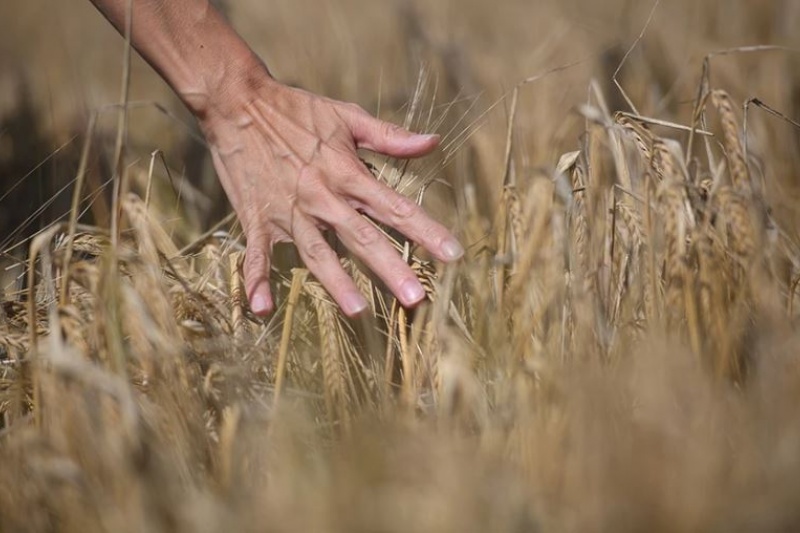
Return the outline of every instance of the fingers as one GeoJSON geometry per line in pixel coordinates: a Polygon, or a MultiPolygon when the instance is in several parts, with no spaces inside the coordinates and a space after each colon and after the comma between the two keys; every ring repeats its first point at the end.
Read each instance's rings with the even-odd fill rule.
{"type": "Polygon", "coordinates": [[[335,230],[343,244],[356,255],[377,275],[384,281],[387,286],[404,306],[409,307],[416,305],[425,298],[426,292],[415,274],[394,248],[383,233],[343,201],[331,195],[333,199],[326,201],[328,215],[325,219],[335,230]]]}
{"type": "Polygon", "coordinates": [[[348,106],[344,116],[351,129],[352,134],[357,146],[361,148],[399,158],[409,158],[423,156],[434,150],[439,144],[440,136],[433,134],[419,134],[413,133],[397,125],[379,120],[357,106],[348,106]]]}
{"type": "Polygon", "coordinates": [[[355,285],[353,281],[340,264],[338,257],[325,240],[320,231],[312,221],[298,213],[293,219],[292,233],[295,244],[300,255],[306,266],[327,290],[347,316],[353,317],[358,315],[367,309],[368,304],[355,285]]]}
{"type": "Polygon", "coordinates": [[[411,240],[421,245],[440,260],[447,262],[455,261],[463,256],[464,250],[458,240],[442,225],[427,215],[423,209],[413,201],[370,176],[350,180],[347,194],[356,200],[367,214],[385,224],[398,230],[411,240]]]}
{"type": "Polygon", "coordinates": [[[243,265],[246,292],[252,312],[260,317],[266,315],[275,310],[269,283],[270,261],[270,254],[271,246],[267,239],[254,235],[247,240],[247,248],[243,265]]]}

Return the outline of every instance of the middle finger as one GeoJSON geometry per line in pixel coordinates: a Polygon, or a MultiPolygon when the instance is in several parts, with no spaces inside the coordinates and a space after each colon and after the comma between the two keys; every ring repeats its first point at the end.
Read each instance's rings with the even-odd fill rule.
{"type": "Polygon", "coordinates": [[[342,243],[365,263],[387,286],[403,305],[408,307],[416,305],[426,297],[425,290],[412,270],[382,232],[344,201],[332,194],[326,202],[327,212],[323,218],[324,222],[333,227],[342,243]]]}

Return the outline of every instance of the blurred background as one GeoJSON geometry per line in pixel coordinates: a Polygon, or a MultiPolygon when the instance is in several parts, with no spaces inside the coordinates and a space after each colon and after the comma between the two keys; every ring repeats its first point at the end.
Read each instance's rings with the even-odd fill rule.
{"type": "MultiPolygon", "coordinates": [[[[428,100],[442,107],[455,101],[440,129],[479,125],[457,159],[441,174],[452,183],[454,172],[487,182],[486,191],[500,191],[509,102],[502,99],[521,80],[567,66],[530,84],[522,91],[515,133],[519,148],[518,169],[555,165],[559,154],[574,149],[585,124],[573,109],[587,99],[590,80],[597,80],[612,110],[627,108],[611,78],[645,24],[654,4],[635,0],[418,0],[226,0],[218,5],[279,79],[334,98],[355,102],[389,120],[402,121],[422,70],[430,75],[428,100]]],[[[70,192],[90,113],[119,100],[124,41],[86,0],[30,0],[0,3],[0,156],[0,249],[4,250],[68,212],[70,192]]],[[[642,115],[688,123],[705,55],[715,51],[748,45],[774,45],[800,49],[800,3],[795,0],[664,0],[658,7],[644,37],[620,71],[620,81],[642,115]]],[[[228,208],[202,146],[190,135],[192,120],[166,86],[140,58],[133,58],[131,100],[160,104],[169,115],[151,105],[136,106],[130,114],[130,166],[144,172],[154,149],[164,153],[185,208],[179,219],[198,232],[221,218],[228,208]]],[[[712,63],[712,86],[727,89],[738,103],[755,96],[789,116],[800,117],[800,55],[786,50],[716,57],[712,63]]],[[[794,201],[798,167],[798,130],[756,111],[749,125],[770,153],[770,177],[785,185],[773,206],[794,201]]],[[[112,146],[116,113],[101,113],[90,160],[88,188],[99,192],[86,213],[101,225],[107,217],[104,188],[110,176],[108,146],[112,146]]]]}
{"type": "MultiPolygon", "coordinates": [[[[665,193],[654,231],[647,201],[634,209],[615,197],[619,152],[638,170],[644,149],[618,150],[622,134],[599,109],[632,111],[612,80],[619,66],[619,81],[640,115],[689,125],[706,56],[742,46],[747,52],[716,55],[708,61],[710,87],[728,90],[740,125],[745,101],[756,97],[787,118],[800,120],[800,0],[662,0],[654,12],[651,0],[226,0],[218,5],[280,80],[359,105],[386,119],[403,122],[413,101],[437,119],[414,124],[444,133],[451,147],[411,168],[436,172],[440,182],[426,198],[430,211],[450,225],[471,189],[476,203],[459,212],[470,253],[428,314],[417,314],[407,339],[424,339],[432,365],[419,375],[419,395],[394,403],[392,352],[368,344],[377,330],[391,347],[399,333],[380,309],[351,336],[311,280],[290,328],[282,311],[263,323],[247,315],[241,302],[238,247],[196,238],[229,211],[191,117],[150,68],[134,55],[126,166],[132,189],[141,194],[153,167],[154,194],[145,218],[142,200],[127,202],[138,254],[120,255],[122,276],[107,276],[98,259],[106,243],[101,229],[78,235],[69,303],[58,306],[46,276],[40,276],[36,300],[20,293],[30,236],[66,216],[82,150],[90,140],[83,221],[107,226],[114,140],[124,52],[123,41],[86,0],[0,0],[0,412],[24,415],[0,424],[0,531],[795,531],[800,521],[800,379],[797,295],[800,279],[800,129],[756,106],[747,114],[747,157],[756,192],[727,200],[745,222],[734,225],[709,197],[697,202],[704,224],[688,238],[665,193]],[[338,381],[364,375],[384,396],[345,439],[330,438],[339,428],[329,395],[360,415],[359,397],[349,401],[338,381]],[[779,275],[767,280],[756,262],[743,264],[733,243],[768,220],[766,205],[782,234],[763,248],[779,275]],[[274,415],[275,353],[289,346],[287,371],[300,412],[274,415]],[[523,79],[512,136],[517,192],[503,186],[512,91],[523,79]],[[551,176],[561,155],[580,149],[583,159],[573,166],[569,206],[551,176]],[[687,324],[703,324],[690,350],[678,319],[670,339],[669,319],[701,308],[687,324]],[[188,283],[167,259],[182,255],[173,249],[196,239],[204,248],[187,254],[188,283]],[[577,108],[589,101],[607,119],[589,125],[577,108]],[[43,397],[27,408],[28,381],[39,380],[43,397]],[[428,381],[445,391],[433,415],[428,381]],[[726,381],[721,370],[741,364],[748,374],[726,381]],[[118,357],[128,358],[130,383],[119,380],[118,357]],[[32,359],[37,334],[51,359],[32,359]],[[502,244],[510,234],[520,244],[520,254],[502,244]],[[89,118],[99,111],[98,128],[87,137],[89,118]],[[362,345],[368,367],[354,371],[362,345]],[[46,333],[56,315],[62,335],[46,333]],[[689,305],[692,287],[705,307],[689,305]],[[673,257],[677,275],[659,265],[673,257]],[[573,249],[579,267],[564,265],[573,249]]],[[[688,161],[696,182],[725,175],[723,152],[738,148],[736,134],[695,144],[688,161]]],[[[688,134],[675,128],[652,127],[654,134],[686,147],[688,134]]],[[[711,109],[708,129],[718,132],[721,113],[711,109]]]]}

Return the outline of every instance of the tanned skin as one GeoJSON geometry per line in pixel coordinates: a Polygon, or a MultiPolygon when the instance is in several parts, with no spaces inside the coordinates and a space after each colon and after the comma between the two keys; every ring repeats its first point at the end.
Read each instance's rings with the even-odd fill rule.
{"type": "MultiPolygon", "coordinates": [[[[356,105],[340,102],[284,85],[272,77],[267,67],[207,0],[133,0],[132,45],[167,82],[196,117],[210,147],[215,169],[244,229],[247,245],[244,269],[248,299],[254,314],[267,315],[275,308],[269,284],[270,259],[274,243],[293,242],[307,267],[329,292],[347,316],[356,316],[367,308],[367,303],[323,236],[323,229],[334,230],[342,243],[378,275],[405,306],[414,306],[426,295],[418,279],[385,237],[360,215],[360,211],[400,231],[442,261],[455,261],[463,255],[463,248],[447,229],[427,215],[416,203],[377,181],[359,160],[356,149],[365,149],[395,157],[410,158],[426,155],[439,145],[439,136],[415,134],[393,124],[380,121],[356,105]]],[[[92,0],[105,17],[122,33],[129,0],[92,0]]]]}

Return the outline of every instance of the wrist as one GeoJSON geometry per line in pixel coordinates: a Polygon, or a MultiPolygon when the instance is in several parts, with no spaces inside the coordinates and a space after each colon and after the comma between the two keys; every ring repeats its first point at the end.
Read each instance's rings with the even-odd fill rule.
{"type": "MultiPolygon", "coordinates": [[[[228,89],[258,72],[263,77],[270,77],[266,68],[217,10],[210,5],[209,0],[144,0],[134,3],[131,39],[133,45],[146,61],[150,63],[180,97],[183,102],[201,121],[232,94],[239,92],[228,89]]],[[[119,31],[124,33],[128,2],[124,0],[91,0],[119,31]]]]}
{"type": "Polygon", "coordinates": [[[263,87],[274,82],[265,64],[253,53],[248,49],[231,58],[215,62],[216,67],[199,69],[200,74],[194,83],[178,91],[179,96],[183,102],[201,123],[205,124],[218,118],[231,116],[235,111],[250,102],[263,87]]]}

